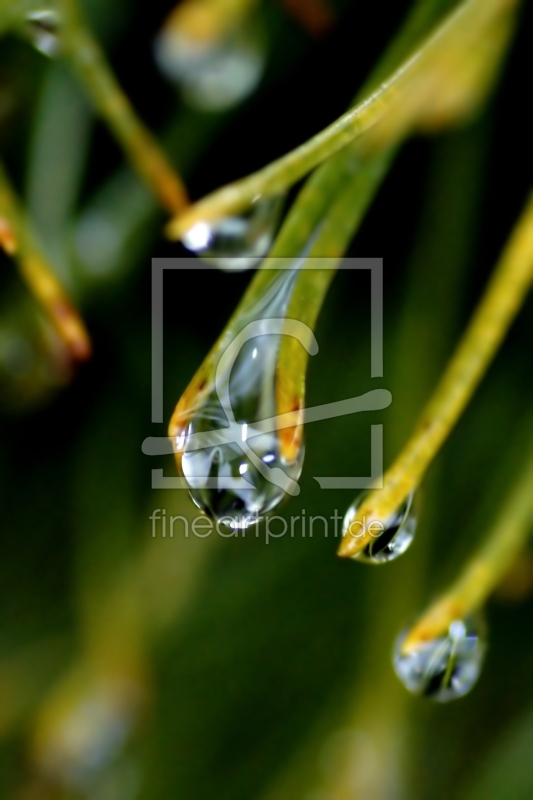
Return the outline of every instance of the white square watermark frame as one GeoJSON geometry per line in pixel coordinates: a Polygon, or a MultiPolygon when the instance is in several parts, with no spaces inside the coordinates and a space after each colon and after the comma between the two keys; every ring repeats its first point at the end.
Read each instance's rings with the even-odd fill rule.
{"type": "MultiPolygon", "coordinates": [[[[261,261],[260,268],[276,270],[315,269],[319,270],[362,269],[370,271],[370,310],[371,314],[370,359],[370,378],[383,378],[383,258],[344,258],[340,262],[336,259],[319,258],[303,259],[301,264],[292,259],[267,259],[261,261]]],[[[164,424],[163,402],[164,384],[163,353],[164,347],[164,270],[183,270],[214,269],[197,258],[153,258],[152,264],[152,423],[164,424]]],[[[346,476],[314,477],[322,489],[365,489],[371,487],[380,488],[383,471],[383,425],[372,424],[370,432],[370,476],[346,476]]],[[[387,407],[391,403],[390,393],[382,389],[349,400],[333,402],[319,407],[303,409],[305,422],[331,418],[366,410],[377,410],[387,407]],[[368,405],[370,394],[373,398],[368,405]]],[[[163,469],[152,469],[152,489],[188,489],[184,478],[164,476],[163,469]]],[[[142,445],[143,453],[151,456],[167,454],[173,452],[172,444],[167,436],[146,438],[142,445]]]]}

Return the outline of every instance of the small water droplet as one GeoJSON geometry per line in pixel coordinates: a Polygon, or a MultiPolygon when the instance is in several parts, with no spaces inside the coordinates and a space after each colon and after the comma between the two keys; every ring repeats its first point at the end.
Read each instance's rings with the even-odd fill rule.
{"type": "Polygon", "coordinates": [[[155,43],[155,56],[161,71],[180,86],[182,96],[187,104],[202,111],[221,112],[241,102],[255,90],[264,72],[266,53],[264,38],[255,26],[246,25],[230,32],[221,38],[205,41],[193,39],[175,25],[166,24],[155,43]]]}
{"type": "Polygon", "coordinates": [[[206,262],[226,271],[245,270],[257,265],[269,250],[278,226],[283,202],[282,198],[281,197],[258,198],[251,205],[247,212],[239,216],[221,218],[212,223],[198,222],[183,237],[183,244],[190,250],[196,253],[206,262]]]}
{"type": "Polygon", "coordinates": [[[408,690],[414,693],[422,694],[438,702],[447,702],[461,697],[470,691],[479,677],[486,649],[483,620],[477,616],[462,620],[457,620],[451,623],[445,635],[419,645],[405,654],[401,648],[408,632],[403,632],[396,642],[394,656],[394,668],[399,678],[408,690]]]}
{"type": "Polygon", "coordinates": [[[234,339],[219,361],[216,382],[212,383],[198,406],[185,414],[186,419],[181,427],[178,423],[173,434],[180,470],[187,481],[191,497],[197,506],[216,520],[222,520],[231,529],[245,528],[257,523],[262,516],[270,512],[289,494],[299,494],[298,480],[303,466],[304,446],[300,440],[292,457],[283,454],[275,424],[262,424],[276,416],[275,379],[276,365],[281,336],[287,323],[302,324],[284,318],[293,287],[295,271],[287,270],[275,276],[265,295],[244,322],[241,333],[234,339]]]}
{"type": "Polygon", "coordinates": [[[60,47],[59,29],[61,20],[59,14],[52,9],[35,10],[25,16],[26,25],[26,30],[27,34],[35,48],[40,52],[50,58],[54,57],[58,54],[60,47]]]}
{"type": "MultiPolygon", "coordinates": [[[[354,559],[365,563],[380,564],[394,560],[404,553],[412,544],[416,531],[417,521],[413,506],[414,495],[412,491],[402,504],[385,522],[382,526],[375,525],[375,531],[371,535],[371,539],[364,549],[355,555],[354,559]]],[[[346,531],[358,513],[358,509],[368,495],[368,491],[361,495],[349,509],[345,516],[343,527],[346,531]]]]}

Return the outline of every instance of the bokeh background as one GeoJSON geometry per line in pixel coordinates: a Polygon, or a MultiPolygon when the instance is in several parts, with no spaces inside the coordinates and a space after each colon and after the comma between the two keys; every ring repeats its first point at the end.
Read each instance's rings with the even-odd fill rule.
{"type": "MultiPolygon", "coordinates": [[[[161,235],[164,218],[61,61],[47,59],[18,37],[6,36],[0,43],[0,142],[9,171],[23,196],[46,251],[82,309],[94,343],[94,358],[73,374],[7,257],[2,255],[0,313],[0,796],[14,800],[85,798],[97,800],[399,799],[524,800],[533,796],[532,553],[525,552],[488,607],[489,649],[483,674],[471,695],[445,707],[408,695],[393,673],[390,656],[396,635],[456,572],[487,531],[524,463],[531,424],[531,299],[527,302],[470,406],[432,468],[420,492],[418,538],[404,559],[378,568],[339,561],[333,538],[285,537],[266,545],[263,537],[152,538],[149,515],[157,508],[193,517],[195,510],[184,492],[151,490],[152,468],[175,474],[172,457],[149,458],[140,452],[143,438],[165,432],[150,422],[151,257],[189,255],[161,235]]],[[[353,498],[349,491],[319,491],[312,475],[369,473],[369,424],[384,423],[387,464],[405,440],[480,295],[531,186],[533,129],[528,113],[533,20],[530,3],[522,10],[518,30],[494,93],[482,112],[467,124],[433,139],[414,138],[403,148],[348,254],[385,258],[385,375],[381,385],[394,393],[390,409],[309,426],[301,496],[284,506],[282,514],[343,514],[353,498]]],[[[172,4],[159,0],[86,0],[86,11],[136,109],[162,140],[195,197],[258,168],[308,138],[343,112],[400,24],[409,7],[328,0],[329,24],[312,34],[298,18],[294,4],[264,0],[258,22],[267,45],[264,78],[251,96],[225,112],[198,111],[186,104],[154,63],[154,41],[172,4]]],[[[250,273],[230,274],[214,270],[171,274],[165,281],[165,413],[167,417],[250,281],[250,273]]],[[[309,368],[308,402],[313,405],[350,397],[378,386],[369,377],[368,275],[343,270],[332,285],[316,333],[321,348],[309,368]]]]}

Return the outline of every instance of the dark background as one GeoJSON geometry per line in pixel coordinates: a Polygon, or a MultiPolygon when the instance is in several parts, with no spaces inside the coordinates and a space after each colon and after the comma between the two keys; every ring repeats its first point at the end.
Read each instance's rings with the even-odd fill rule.
{"type": "MultiPolygon", "coordinates": [[[[335,798],[340,795],[327,754],[339,744],[338,730],[355,730],[353,797],[510,799],[531,797],[533,720],[531,624],[533,565],[529,551],[488,609],[490,647],[483,675],[471,696],[444,708],[407,695],[393,674],[389,655],[395,635],[453,575],[484,535],[524,463],[531,402],[531,300],[527,303],[478,392],[432,469],[422,492],[418,539],[404,560],[376,570],[335,558],[336,542],[321,536],[277,539],[267,547],[262,536],[222,540],[151,539],[149,516],[155,508],[193,514],[188,498],[149,489],[152,467],[174,474],[172,458],[149,459],[140,452],[144,437],[164,433],[150,422],[150,257],[185,255],[185,249],[162,238],[163,215],[125,167],[122,153],[102,124],[94,121],[62,64],[49,62],[16,37],[6,37],[0,49],[0,138],[8,167],[50,252],[61,242],[66,281],[79,301],[94,343],[94,358],[60,388],[40,364],[49,357],[34,342],[33,309],[7,258],[2,257],[0,343],[17,334],[33,346],[30,376],[13,375],[1,362],[0,533],[0,795],[9,798],[73,797],[162,799],[335,798]],[[98,273],[90,269],[92,254],[76,246],[79,226],[96,209],[122,236],[116,256],[98,273]],[[65,165],[75,186],[68,212],[49,220],[65,165]],[[63,86],[80,125],[71,128],[51,106],[56,86],[63,86]],[[45,160],[51,137],[61,155],[45,160]],[[52,117],[52,134],[42,132],[44,114],[52,117]]],[[[487,106],[470,124],[432,140],[416,138],[405,145],[347,254],[382,257],[385,265],[385,377],[380,384],[394,392],[388,411],[321,423],[309,429],[301,498],[284,507],[283,514],[343,514],[352,500],[351,492],[319,492],[312,475],[367,474],[370,422],[384,422],[387,464],[398,452],[476,303],[530,188],[532,125],[529,115],[531,5],[526,5],[501,78],[487,106]]],[[[224,115],[187,110],[154,65],[152,45],[170,4],[121,1],[109,5],[95,0],[88,10],[122,84],[142,117],[154,131],[163,131],[194,199],[269,162],[309,137],[342,113],[400,24],[408,5],[336,3],[337,24],[324,40],[313,40],[273,2],[263,12],[271,43],[265,78],[254,96],[224,115]]],[[[243,293],[251,275],[201,271],[165,277],[165,412],[167,417],[243,293]]],[[[335,279],[316,330],[321,350],[309,367],[308,402],[312,405],[348,397],[378,386],[368,376],[368,276],[345,270],[335,279]]]]}

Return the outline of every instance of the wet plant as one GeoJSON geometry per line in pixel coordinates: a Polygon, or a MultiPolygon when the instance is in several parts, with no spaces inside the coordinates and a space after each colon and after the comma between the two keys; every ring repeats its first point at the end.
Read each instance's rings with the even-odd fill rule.
{"type": "MultiPolygon", "coordinates": [[[[62,545],[73,577],[50,590],[61,602],[14,626],[6,616],[0,671],[6,699],[0,711],[0,730],[27,765],[20,776],[6,769],[5,797],[98,798],[168,797],[365,798],[458,796],[503,798],[486,754],[499,751],[499,730],[475,737],[472,760],[452,755],[486,724],[486,695],[509,691],[509,709],[498,712],[502,732],[523,723],[526,741],[532,725],[521,717],[523,695],[531,705],[523,620],[498,607],[499,600],[531,602],[533,571],[528,545],[533,519],[528,357],[530,333],[522,312],[533,280],[533,210],[527,169],[514,169],[514,183],[496,192],[487,164],[528,163],[524,137],[511,149],[509,128],[527,88],[512,58],[531,22],[518,0],[416,0],[389,44],[380,38],[375,68],[323,71],[351,105],[280,148],[269,146],[274,110],[268,101],[302,62],[302,75],[357,15],[362,40],[367,13],[341,0],[187,0],[150,9],[126,0],[113,12],[97,0],[0,0],[0,30],[6,43],[6,92],[14,104],[20,58],[38,86],[21,92],[33,120],[6,123],[31,127],[31,136],[6,139],[0,173],[0,242],[6,267],[0,324],[0,402],[8,425],[1,457],[8,520],[18,526],[12,475],[24,475],[26,529],[37,542],[39,494],[50,493],[50,529],[70,531],[62,545]],[[166,436],[150,438],[144,421],[150,372],[147,274],[150,250],[197,264],[199,278],[178,270],[165,301],[166,436]],[[365,314],[342,259],[369,253],[385,257],[384,370],[371,365],[370,385],[361,379],[368,340],[365,314]],[[358,495],[346,476],[330,492],[315,474],[359,472],[369,426],[352,413],[361,410],[385,428],[385,462],[358,495]],[[146,49],[133,81],[113,44],[115,15],[146,49]],[[501,661],[520,643],[525,667],[516,669],[516,697],[501,661]],[[239,729],[258,702],[266,717],[252,726],[258,745],[239,729]],[[263,547],[262,530],[275,519],[285,526],[272,547],[263,547]],[[325,523],[323,542],[305,524],[307,507],[325,523]],[[149,492],[149,469],[138,445],[145,438],[144,453],[161,459],[149,492]],[[225,734],[253,757],[222,754],[225,734]],[[173,111],[161,135],[152,132],[160,123],[160,96],[173,111]],[[19,446],[40,467],[27,478],[19,446]],[[432,757],[436,775],[426,775],[419,752],[432,757]],[[429,175],[417,201],[408,184],[429,175]],[[170,492],[176,472],[189,492],[170,492]],[[282,720],[290,738],[273,747],[282,720]],[[460,699],[448,720],[440,704],[460,699]],[[486,206],[497,224],[479,225],[486,206]],[[499,131],[487,156],[491,126],[499,131]],[[342,523],[331,537],[327,519],[342,523]],[[344,334],[356,326],[355,345],[344,334]],[[229,763],[227,783],[217,780],[229,763]]],[[[12,593],[29,557],[16,553],[5,583],[12,593]]],[[[517,796],[526,796],[533,779],[512,741],[507,750],[524,768],[517,796]]],[[[35,568],[27,593],[46,596],[45,570],[35,568]]],[[[303,107],[326,103],[325,88],[303,107]]]]}

